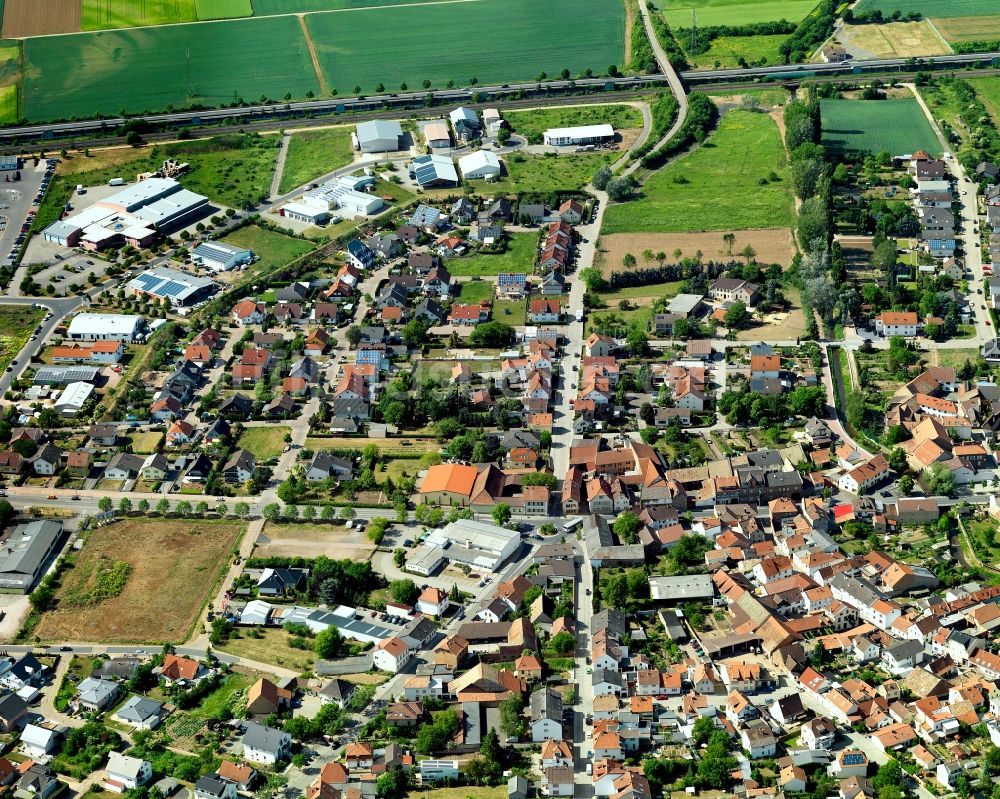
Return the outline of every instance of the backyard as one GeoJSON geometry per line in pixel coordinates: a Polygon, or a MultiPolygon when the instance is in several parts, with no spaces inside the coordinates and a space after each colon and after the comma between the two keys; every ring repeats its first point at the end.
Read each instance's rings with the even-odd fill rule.
{"type": "Polygon", "coordinates": [[[280,455],[285,445],[285,436],[290,434],[290,428],[286,426],[278,426],[269,425],[265,426],[251,427],[246,428],[237,443],[238,447],[246,449],[253,453],[259,461],[265,461],[280,455]]]}
{"type": "Polygon", "coordinates": [[[787,227],[793,223],[794,207],[788,179],[788,167],[781,135],[775,122],[767,114],[733,110],[723,116],[717,128],[702,145],[672,162],[649,178],[635,200],[611,205],[606,209],[602,234],[642,232],[728,230],[787,227]]]}
{"type": "Polygon", "coordinates": [[[98,642],[168,642],[185,640],[198,613],[212,591],[244,528],[244,523],[233,521],[128,519],[89,532],[81,550],[72,556],[75,562],[64,573],[55,594],[54,607],[43,614],[35,633],[43,640],[82,640],[98,642]],[[106,576],[117,571],[126,578],[113,582],[106,576]],[[93,597],[90,602],[80,602],[82,597],[93,597]]]}
{"type": "Polygon", "coordinates": [[[513,272],[532,273],[536,253],[537,235],[533,233],[514,233],[509,236],[506,252],[497,254],[476,254],[446,259],[445,265],[453,276],[494,276],[502,273],[513,272]]]}

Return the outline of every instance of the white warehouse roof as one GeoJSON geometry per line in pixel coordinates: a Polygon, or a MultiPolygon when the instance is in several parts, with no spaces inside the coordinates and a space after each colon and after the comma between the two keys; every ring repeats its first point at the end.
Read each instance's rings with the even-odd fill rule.
{"type": "Polygon", "coordinates": [[[64,410],[69,409],[80,409],[94,392],[94,387],[91,383],[81,382],[75,382],[67,385],[59,397],[55,404],[55,408],[64,410]]]}
{"type": "Polygon", "coordinates": [[[398,121],[378,120],[373,121],[358,123],[356,130],[358,139],[363,144],[368,141],[397,138],[403,135],[402,127],[398,121]]]}
{"type": "Polygon", "coordinates": [[[463,177],[469,174],[483,169],[494,170],[499,174],[500,168],[500,160],[494,153],[486,150],[480,150],[459,158],[458,163],[459,169],[462,173],[463,177]]]}
{"type": "Polygon", "coordinates": [[[138,332],[143,317],[136,315],[88,313],[81,313],[74,317],[69,326],[68,333],[70,338],[97,338],[109,335],[131,337],[138,332]]]}
{"type": "Polygon", "coordinates": [[[610,138],[614,137],[614,129],[612,125],[608,124],[593,125],[550,129],[545,131],[544,135],[546,139],[587,139],[610,138]]]}

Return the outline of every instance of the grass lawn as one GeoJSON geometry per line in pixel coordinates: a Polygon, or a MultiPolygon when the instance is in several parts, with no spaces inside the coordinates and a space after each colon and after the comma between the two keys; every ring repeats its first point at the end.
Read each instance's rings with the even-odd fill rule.
{"type": "Polygon", "coordinates": [[[44,613],[35,631],[42,640],[85,640],[99,642],[177,642],[185,639],[195,618],[215,587],[221,570],[228,561],[244,527],[244,523],[223,521],[129,519],[89,532],[81,550],[73,555],[74,563],[64,574],[57,590],[54,609],[44,613]],[[113,561],[125,561],[132,568],[119,595],[83,606],[60,607],[60,598],[86,595],[96,584],[102,567],[113,561]]]}
{"type": "Polygon", "coordinates": [[[692,8],[697,12],[697,25],[702,26],[731,25],[736,26],[785,19],[792,22],[798,22],[812,12],[817,4],[811,0],[719,0],[700,0],[696,3],[691,0],[660,0],[656,4],[671,27],[676,29],[680,37],[685,29],[689,32],[692,22],[692,8]]]}
{"type": "Polygon", "coordinates": [[[506,252],[499,254],[468,255],[463,257],[446,258],[445,265],[451,274],[457,276],[492,276],[508,272],[522,272],[530,274],[532,272],[536,251],[537,235],[533,233],[516,233],[510,235],[506,252]]]}
{"type": "Polygon", "coordinates": [[[254,267],[259,271],[265,272],[285,265],[313,249],[315,245],[309,242],[271,231],[252,225],[248,225],[224,237],[223,242],[250,249],[261,259],[254,267]]]}
{"type": "Polygon", "coordinates": [[[293,648],[289,645],[292,638],[284,629],[263,629],[261,638],[250,637],[247,630],[239,629],[240,637],[235,637],[219,649],[242,658],[279,666],[301,672],[311,672],[317,659],[312,651],[293,648]]]}
{"type": "Polygon", "coordinates": [[[979,348],[965,348],[963,349],[937,349],[937,365],[943,367],[948,367],[957,368],[963,365],[967,359],[974,364],[981,356],[979,348]]]}
{"type": "Polygon", "coordinates": [[[494,291],[494,283],[479,280],[466,282],[461,284],[461,290],[458,298],[461,303],[478,303],[492,298],[494,291]]]}
{"type": "Polygon", "coordinates": [[[156,451],[159,445],[163,441],[164,435],[162,432],[138,432],[129,436],[132,448],[132,452],[136,454],[150,454],[156,451]]]}
{"type": "Polygon", "coordinates": [[[594,173],[602,166],[608,165],[619,157],[617,152],[599,151],[594,153],[539,156],[515,153],[504,159],[505,172],[502,178],[491,185],[507,193],[547,193],[559,191],[580,189],[590,181],[594,173]]]}
{"type": "Polygon", "coordinates": [[[971,519],[965,521],[965,526],[976,554],[986,565],[992,565],[1000,560],[1000,541],[996,540],[1000,529],[996,520],[991,518],[971,519]]]}
{"type": "Polygon", "coordinates": [[[642,127],[642,115],[638,108],[622,104],[609,104],[562,108],[554,108],[520,111],[507,111],[504,115],[508,123],[515,132],[527,138],[530,143],[543,143],[543,131],[552,128],[599,124],[610,124],[617,130],[642,127]]]}
{"type": "Polygon", "coordinates": [[[383,482],[387,477],[392,479],[394,483],[398,484],[400,479],[404,477],[415,477],[420,468],[419,463],[419,459],[405,458],[392,458],[386,463],[380,462],[376,472],[376,477],[379,482],[383,482]]]}
{"type": "Polygon", "coordinates": [[[713,39],[707,52],[688,57],[698,68],[737,68],[741,57],[748,63],[757,63],[763,58],[767,64],[782,64],[779,47],[788,37],[784,35],[759,35],[734,37],[724,36],[713,39]]]}
{"type": "Polygon", "coordinates": [[[43,318],[46,311],[39,309],[34,309],[27,305],[0,305],[0,351],[0,373],[5,369],[25,345],[36,327],[43,318]]]}
{"type": "Polygon", "coordinates": [[[190,711],[190,715],[199,718],[218,718],[220,713],[225,709],[231,696],[238,691],[247,689],[256,679],[239,672],[232,672],[216,690],[209,694],[194,708],[190,711]]]}
{"type": "Polygon", "coordinates": [[[606,210],[602,234],[637,232],[720,230],[781,227],[793,225],[794,208],[784,147],[776,123],[766,114],[735,110],[723,116],[716,131],[699,147],[664,167],[647,181],[637,199],[624,203],[610,205],[606,210]],[[780,180],[771,181],[767,178],[774,171],[780,180]],[[761,178],[769,180],[766,186],[758,183],[761,178]]]}
{"type": "Polygon", "coordinates": [[[308,183],[325,174],[351,163],[353,156],[351,145],[351,127],[338,127],[333,129],[300,132],[290,135],[285,163],[279,186],[279,193],[283,194],[308,183]]]}
{"type": "Polygon", "coordinates": [[[518,300],[516,301],[498,301],[493,304],[492,319],[513,326],[524,326],[526,317],[526,300],[518,300]]]}
{"type": "Polygon", "coordinates": [[[930,125],[915,99],[892,99],[879,101],[849,100],[821,100],[821,109],[823,145],[833,154],[847,155],[863,151],[875,153],[886,149],[894,154],[904,154],[923,149],[935,155],[941,154],[941,146],[930,125]]]}
{"type": "Polygon", "coordinates": [[[246,428],[237,443],[238,447],[246,449],[253,453],[260,460],[266,460],[281,454],[285,445],[284,436],[291,433],[288,426],[274,426],[252,427],[246,428]]]}

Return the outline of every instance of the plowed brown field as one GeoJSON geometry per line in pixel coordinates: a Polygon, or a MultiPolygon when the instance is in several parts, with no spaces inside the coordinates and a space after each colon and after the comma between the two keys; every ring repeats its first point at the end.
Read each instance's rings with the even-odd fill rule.
{"type": "MultiPolygon", "coordinates": [[[[2,31],[3,38],[17,38],[79,31],[81,27],[82,9],[81,0],[7,0],[4,5],[2,31]]],[[[67,63],[68,69],[73,67],[67,63]]]]}

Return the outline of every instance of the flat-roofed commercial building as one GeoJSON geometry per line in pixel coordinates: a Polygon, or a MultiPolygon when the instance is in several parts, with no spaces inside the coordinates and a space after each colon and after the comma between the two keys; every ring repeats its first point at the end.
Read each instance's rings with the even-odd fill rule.
{"type": "Polygon", "coordinates": [[[113,340],[127,342],[134,342],[139,337],[143,321],[142,316],[118,314],[82,313],[74,317],[69,326],[67,336],[70,340],[94,341],[99,340],[113,340]]]}
{"type": "Polygon", "coordinates": [[[48,520],[38,520],[17,526],[0,549],[0,593],[28,594],[43,572],[45,565],[53,554],[63,531],[62,523],[48,520]]]}
{"type": "Polygon", "coordinates": [[[615,134],[612,125],[608,124],[593,125],[563,128],[558,128],[546,130],[543,135],[544,143],[553,146],[581,145],[613,142],[615,134]]]}

